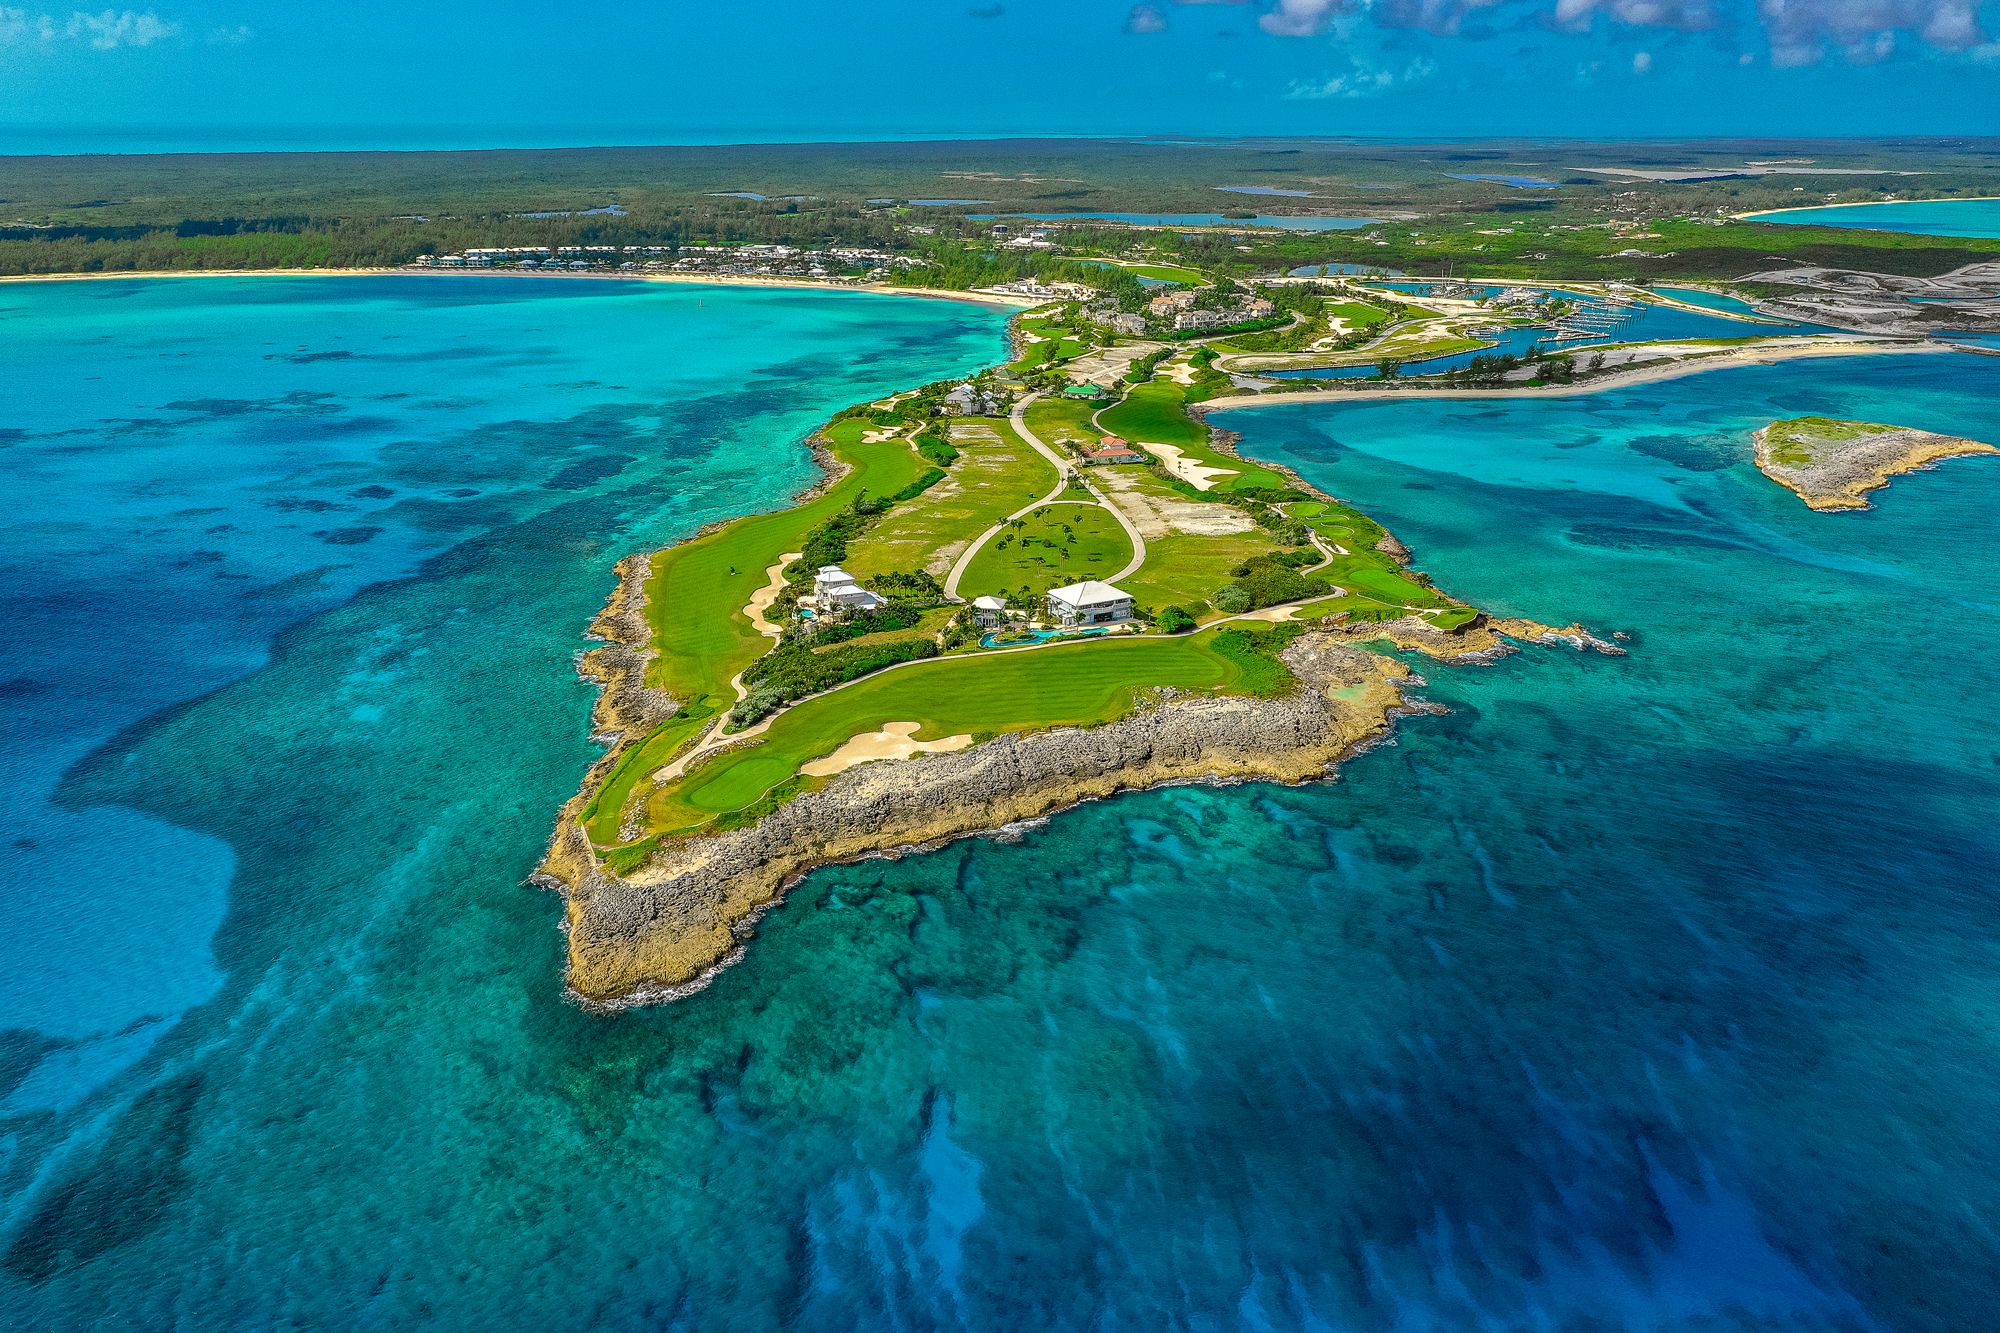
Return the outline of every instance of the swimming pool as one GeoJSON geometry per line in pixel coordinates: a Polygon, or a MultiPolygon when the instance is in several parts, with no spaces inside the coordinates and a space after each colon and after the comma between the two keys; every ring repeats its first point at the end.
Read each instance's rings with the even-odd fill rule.
{"type": "Polygon", "coordinates": [[[1078,630],[1060,629],[1023,631],[1017,630],[994,630],[981,637],[980,644],[982,648],[1030,646],[1061,638],[1084,638],[1101,636],[1109,632],[1106,627],[1078,630]]]}

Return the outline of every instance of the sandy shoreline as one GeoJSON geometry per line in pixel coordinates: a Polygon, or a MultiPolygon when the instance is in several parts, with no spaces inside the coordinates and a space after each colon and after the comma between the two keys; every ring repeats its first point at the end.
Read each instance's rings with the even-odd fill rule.
{"type": "MultiPolygon", "coordinates": [[[[2000,202],[2000,196],[1972,196],[1902,200],[1882,200],[1796,206],[1776,209],[1765,209],[1731,215],[1736,221],[1754,221],[1784,213],[1817,212],[1835,209],[1864,208],[1892,205],[1910,205],[1969,202],[2000,202]]],[[[1893,231],[1897,229],[1890,227],[1879,229],[1893,231]]],[[[1974,236],[1961,239],[1982,239],[1974,236]]],[[[1927,233],[1908,233],[1921,235],[1927,233]]]]}
{"type": "Polygon", "coordinates": [[[1964,349],[1947,344],[1924,341],[1869,342],[1856,340],[1834,344],[1823,343],[1798,346],[1767,345],[1643,366],[1629,372],[1615,372],[1580,383],[1506,388],[1449,388],[1298,391],[1220,396],[1197,405],[1205,411],[1231,410],[1273,404],[1328,403],[1436,398],[1493,399],[1583,395],[1671,380],[1716,369],[1814,357],[1956,352],[1964,349]]]}
{"type": "Polygon", "coordinates": [[[28,283],[133,280],[269,277],[465,277],[485,279],[608,281],[853,292],[961,301],[1013,310],[1028,309],[1047,304],[1047,299],[994,293],[744,275],[493,270],[386,267],[382,268],[351,268],[131,271],[46,274],[0,275],[0,283],[28,283]]]}

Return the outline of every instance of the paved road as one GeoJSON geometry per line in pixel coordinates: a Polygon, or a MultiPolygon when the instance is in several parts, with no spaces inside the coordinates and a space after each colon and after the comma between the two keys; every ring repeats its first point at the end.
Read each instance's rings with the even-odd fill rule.
{"type": "MultiPolygon", "coordinates": [[[[1042,395],[1031,394],[1018,401],[1011,414],[1011,426],[1021,438],[1055,468],[1058,475],[1057,484],[1049,494],[1030,503],[980,534],[961,554],[950,570],[944,583],[946,596],[959,598],[959,584],[974,557],[1005,525],[1063,497],[1068,488],[1068,476],[1075,463],[1058,453],[1029,429],[1025,420],[1026,409],[1042,395]]],[[[1119,507],[1106,496],[1098,494],[1095,503],[1108,510],[1126,531],[1135,553],[1130,564],[1106,581],[1114,582],[1135,572],[1144,562],[1146,549],[1143,537],[1119,507]]]]}
{"type": "MultiPolygon", "coordinates": [[[[1128,535],[1134,552],[1131,562],[1117,573],[1108,577],[1103,581],[1114,583],[1137,572],[1145,562],[1147,550],[1144,538],[1131,520],[1107,492],[1098,492],[1100,503],[1111,513],[1128,535]]],[[[1029,444],[1066,471],[1068,466],[1048,445],[1043,442],[1028,428],[1025,418],[1026,408],[1040,395],[1031,395],[1016,403],[1010,420],[1015,429],[1029,444]]]]}

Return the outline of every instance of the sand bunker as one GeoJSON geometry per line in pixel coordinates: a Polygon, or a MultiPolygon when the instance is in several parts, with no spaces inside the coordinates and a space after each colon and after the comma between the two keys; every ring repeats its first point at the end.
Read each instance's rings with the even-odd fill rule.
{"type": "Polygon", "coordinates": [[[1236,470],[1216,467],[1196,462],[1178,447],[1163,443],[1139,442],[1139,447],[1153,454],[1164,462],[1169,472],[1204,492],[1211,490],[1218,479],[1239,475],[1236,470]]]}
{"type": "Polygon", "coordinates": [[[767,620],[765,613],[785,586],[784,571],[793,562],[801,558],[802,552],[784,553],[778,562],[767,569],[767,585],[753,594],[746,608],[746,612],[753,626],[760,634],[773,638],[781,637],[782,628],[767,620]]]}
{"type": "Polygon", "coordinates": [[[1192,364],[1186,361],[1172,361],[1161,366],[1158,371],[1163,377],[1175,383],[1187,386],[1193,386],[1195,374],[1192,364]]]}
{"type": "Polygon", "coordinates": [[[925,753],[959,751],[972,744],[971,734],[961,734],[934,741],[919,741],[913,738],[921,725],[914,722],[887,723],[881,730],[856,735],[831,754],[802,766],[801,773],[813,777],[829,777],[863,763],[875,760],[906,758],[925,753]]]}

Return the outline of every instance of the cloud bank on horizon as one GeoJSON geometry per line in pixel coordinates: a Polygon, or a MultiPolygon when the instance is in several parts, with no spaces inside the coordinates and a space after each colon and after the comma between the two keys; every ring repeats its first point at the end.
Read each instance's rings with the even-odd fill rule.
{"type": "MultiPolygon", "coordinates": [[[[1258,7],[1249,0],[1166,0],[1174,8],[1229,6],[1256,9],[1256,30],[1274,37],[1311,38],[1332,35],[1349,38],[1361,23],[1391,30],[1413,30],[1438,38],[1468,37],[1490,38],[1540,27],[1557,33],[1588,34],[1600,24],[1615,29],[1738,35],[1759,29],[1771,65],[1782,68],[1811,65],[1833,54],[1855,64],[1880,63],[1911,42],[1935,52],[1995,59],[2000,53],[1979,13],[1979,0],[1690,0],[1404,0],[1276,0],[1258,7]]],[[[1139,34],[1166,32],[1171,25],[1167,10],[1155,3],[1134,4],[1125,30],[1139,34]]],[[[1756,52],[1746,48],[1737,59],[1756,59],[1756,52]]]]}

